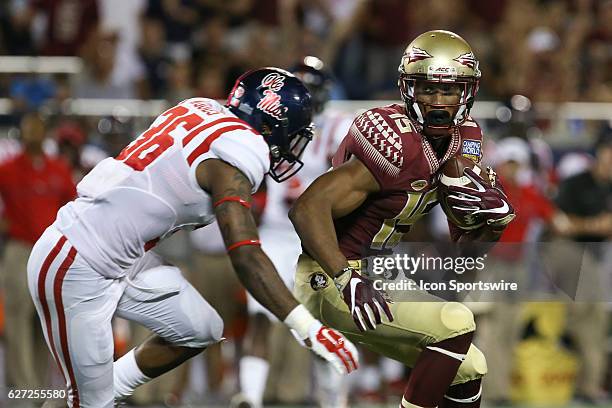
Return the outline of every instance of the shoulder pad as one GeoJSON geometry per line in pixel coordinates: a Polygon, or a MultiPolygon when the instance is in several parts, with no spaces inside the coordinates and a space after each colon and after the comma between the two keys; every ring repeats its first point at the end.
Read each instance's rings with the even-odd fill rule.
{"type": "Polygon", "coordinates": [[[376,108],[365,112],[356,118],[353,123],[352,128],[356,141],[378,162],[386,162],[388,166],[392,166],[396,170],[392,173],[398,173],[402,167],[404,159],[402,141],[398,126],[405,126],[406,122],[400,121],[401,118],[406,116],[398,113],[394,114],[387,109],[376,108]],[[398,118],[392,118],[397,114],[398,118]]]}

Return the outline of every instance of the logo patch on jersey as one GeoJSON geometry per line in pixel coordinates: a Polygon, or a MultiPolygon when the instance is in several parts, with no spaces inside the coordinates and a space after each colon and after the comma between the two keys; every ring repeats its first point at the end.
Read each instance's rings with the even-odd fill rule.
{"type": "Polygon", "coordinates": [[[416,180],[411,183],[411,186],[414,190],[419,191],[426,187],[428,183],[427,182],[426,180],[416,180]]]}
{"type": "Polygon", "coordinates": [[[465,157],[469,158],[475,162],[479,162],[481,157],[481,142],[477,140],[466,139],[462,141],[462,150],[461,154],[465,157]]]}
{"type": "Polygon", "coordinates": [[[323,289],[327,287],[329,283],[327,278],[325,274],[321,273],[316,273],[312,275],[311,274],[310,282],[311,288],[316,291],[323,289]]]}
{"type": "Polygon", "coordinates": [[[284,85],[284,76],[277,73],[270,73],[263,78],[261,84],[261,88],[266,88],[263,92],[264,96],[258,103],[256,107],[266,113],[280,120],[282,115],[284,112],[284,107],[280,104],[281,96],[277,93],[284,85]]]}

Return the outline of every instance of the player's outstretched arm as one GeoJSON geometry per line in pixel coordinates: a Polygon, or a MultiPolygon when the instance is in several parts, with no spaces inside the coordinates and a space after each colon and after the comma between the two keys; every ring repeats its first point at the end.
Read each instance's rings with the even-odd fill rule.
{"type": "Polygon", "coordinates": [[[252,200],[251,193],[253,187],[244,174],[234,167],[220,160],[212,159],[204,162],[198,166],[196,175],[199,185],[211,194],[216,217],[218,223],[233,266],[245,288],[263,305],[281,320],[285,319],[288,313],[297,306],[297,302],[283,283],[271,262],[260,247],[257,227],[254,218],[250,209],[252,200]]]}
{"type": "Polygon", "coordinates": [[[297,337],[303,340],[314,352],[328,361],[340,372],[349,373],[358,367],[356,348],[339,333],[324,326],[309,313],[306,308],[298,303],[284,284],[272,263],[260,247],[256,225],[250,209],[252,186],[244,174],[234,167],[218,159],[209,159],[199,165],[196,172],[197,181],[202,188],[211,194],[217,220],[233,266],[241,282],[249,292],[265,307],[288,326],[296,332],[297,337]]]}
{"type": "Polygon", "coordinates": [[[302,194],[293,206],[289,215],[306,250],[333,279],[357,326],[360,330],[375,329],[376,325],[382,323],[382,316],[386,315],[390,322],[394,319],[382,294],[374,288],[371,282],[349,267],[346,258],[340,250],[336,236],[333,220],[349,214],[360,206],[370,194],[377,192],[380,188],[378,183],[368,168],[358,159],[354,158],[320,177],[302,194]]]}

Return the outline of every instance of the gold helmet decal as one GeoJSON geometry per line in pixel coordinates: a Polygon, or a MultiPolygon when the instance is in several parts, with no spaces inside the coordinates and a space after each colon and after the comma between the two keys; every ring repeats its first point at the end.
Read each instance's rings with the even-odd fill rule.
{"type": "Polygon", "coordinates": [[[428,126],[424,117],[422,104],[417,103],[414,92],[414,88],[416,81],[440,82],[458,84],[464,87],[459,102],[451,105],[439,105],[440,108],[451,106],[456,107],[457,111],[448,127],[458,126],[466,120],[478,89],[478,84],[481,74],[478,61],[468,43],[461,37],[453,32],[442,30],[435,30],[421,34],[410,43],[403,54],[398,70],[399,76],[398,84],[409,115],[413,121],[422,127],[428,126]]]}

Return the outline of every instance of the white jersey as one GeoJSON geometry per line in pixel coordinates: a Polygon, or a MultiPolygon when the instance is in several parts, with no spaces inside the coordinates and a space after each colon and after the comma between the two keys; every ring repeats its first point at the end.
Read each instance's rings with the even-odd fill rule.
{"type": "Polygon", "coordinates": [[[335,111],[325,111],[314,119],[315,128],[315,136],[306,148],[302,158],[304,166],[298,173],[284,183],[277,183],[269,179],[267,185],[267,195],[266,206],[262,218],[262,229],[270,228],[280,230],[295,231],[288,217],[288,212],[294,200],[318,177],[331,167],[331,158],[339,145],[348,132],[354,118],[351,114],[335,111]]]}
{"type": "Polygon", "coordinates": [[[60,209],[55,225],[65,236],[94,270],[106,277],[113,278],[123,276],[128,268],[158,241],[181,229],[191,229],[209,224],[215,219],[210,195],[199,187],[195,174],[198,164],[207,159],[218,158],[239,169],[249,180],[256,191],[269,167],[269,149],[263,137],[245,122],[241,120],[213,99],[193,98],[182,102],[160,115],[147,130],[129,145],[115,158],[108,158],[99,163],[77,186],[78,198],[60,209]]]}

